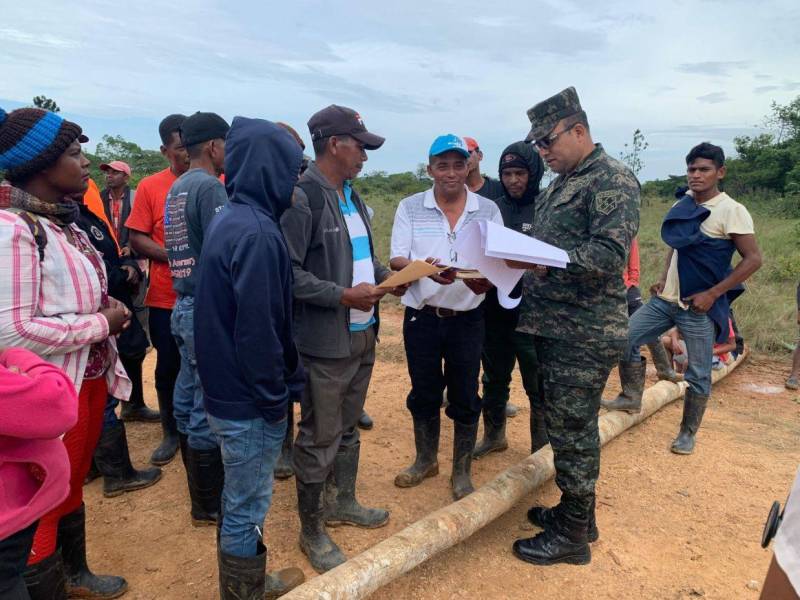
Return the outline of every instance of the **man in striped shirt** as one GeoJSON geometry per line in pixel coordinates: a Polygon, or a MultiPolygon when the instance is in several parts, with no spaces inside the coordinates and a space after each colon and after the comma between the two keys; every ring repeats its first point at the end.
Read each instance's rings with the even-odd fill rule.
{"type": "MultiPolygon", "coordinates": [[[[293,204],[282,216],[281,225],[293,264],[294,321],[297,346],[309,376],[301,400],[301,418],[293,456],[301,524],[300,545],[315,570],[322,573],[345,561],[344,555],[328,535],[324,525],[348,524],[368,528],[383,527],[389,520],[388,510],[361,507],[354,494],[361,446],[357,422],[361,415],[375,359],[375,343],[379,324],[378,303],[386,291],[375,286],[391,274],[374,256],[368,211],[351,184],[367,159],[366,151],[380,148],[385,138],[369,133],[357,112],[334,104],[313,115],[308,123],[316,155],[295,187],[293,204]]],[[[392,291],[401,296],[404,288],[392,291]]]]}

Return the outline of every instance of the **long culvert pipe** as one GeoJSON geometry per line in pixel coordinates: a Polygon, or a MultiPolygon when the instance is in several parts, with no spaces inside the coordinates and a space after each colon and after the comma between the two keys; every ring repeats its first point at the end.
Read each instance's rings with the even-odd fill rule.
{"type": "MultiPolygon", "coordinates": [[[[505,471],[467,497],[431,513],[332,570],[310,580],[283,597],[287,600],[351,600],[363,598],[441,552],[457,544],[509,510],[522,499],[552,477],[555,473],[552,450],[546,446],[505,471]]],[[[684,395],[687,384],[661,381],[645,390],[642,411],[635,415],[617,411],[604,414],[599,419],[601,446],[630,428],[646,419],[666,405],[684,395]]],[[[746,352],[729,365],[713,372],[713,383],[724,378],[746,358],[746,352]]]]}

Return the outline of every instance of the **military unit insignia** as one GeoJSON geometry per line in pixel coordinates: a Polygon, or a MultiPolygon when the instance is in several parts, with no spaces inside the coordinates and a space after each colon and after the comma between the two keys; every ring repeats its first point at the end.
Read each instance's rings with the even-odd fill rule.
{"type": "Polygon", "coordinates": [[[622,202],[623,197],[618,190],[608,190],[606,191],[602,191],[595,194],[595,207],[597,211],[607,216],[622,202]]]}

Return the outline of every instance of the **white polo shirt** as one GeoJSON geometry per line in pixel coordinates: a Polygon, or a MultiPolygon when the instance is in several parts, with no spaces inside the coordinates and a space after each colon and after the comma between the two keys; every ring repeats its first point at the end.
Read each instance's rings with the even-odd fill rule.
{"type": "MultiPolygon", "coordinates": [[[[503,225],[501,213],[495,202],[475,194],[465,187],[467,194],[465,209],[452,232],[446,217],[436,202],[433,189],[413,195],[402,200],[397,209],[393,225],[390,257],[424,260],[429,257],[439,258],[443,264],[465,268],[475,268],[459,257],[453,247],[455,240],[466,225],[474,221],[488,220],[503,225]]],[[[479,307],[485,295],[475,295],[460,279],[449,285],[441,285],[426,277],[413,283],[402,298],[402,304],[418,310],[426,305],[460,311],[467,311],[479,307]]]]}
{"type": "MultiPolygon", "coordinates": [[[[751,216],[745,207],[722,191],[719,195],[701,204],[711,212],[708,217],[700,223],[700,230],[708,237],[719,239],[731,239],[731,234],[754,234],[754,224],[751,216]]],[[[664,288],[660,297],[666,301],[679,304],[684,310],[689,309],[687,305],[681,301],[678,268],[678,252],[674,251],[670,263],[664,288]]]]}

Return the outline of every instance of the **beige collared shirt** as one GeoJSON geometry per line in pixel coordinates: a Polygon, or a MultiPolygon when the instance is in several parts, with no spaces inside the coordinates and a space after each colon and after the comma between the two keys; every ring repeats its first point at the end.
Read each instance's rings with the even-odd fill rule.
{"type": "MultiPolygon", "coordinates": [[[[731,198],[724,191],[701,205],[710,211],[709,217],[700,224],[701,231],[709,237],[719,239],[731,239],[731,234],[754,234],[754,226],[752,218],[745,206],[731,198]]],[[[666,301],[679,304],[684,310],[689,307],[681,301],[678,271],[678,252],[673,252],[664,289],[660,297],[666,301]]]]}

